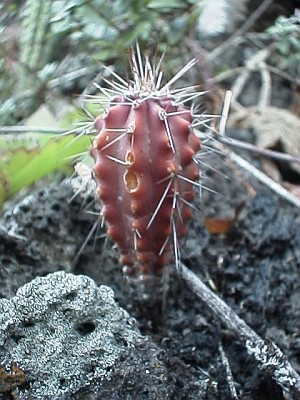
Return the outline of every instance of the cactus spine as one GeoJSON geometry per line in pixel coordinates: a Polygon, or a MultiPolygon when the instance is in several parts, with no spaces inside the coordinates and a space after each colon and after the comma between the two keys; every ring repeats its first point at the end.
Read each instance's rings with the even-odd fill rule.
{"type": "Polygon", "coordinates": [[[131,67],[134,80],[128,84],[121,78],[116,75],[117,80],[110,83],[111,89],[99,88],[111,101],[104,115],[96,118],[95,127],[98,133],[93,142],[91,152],[95,162],[93,170],[98,189],[99,197],[103,206],[101,215],[105,220],[108,228],[107,233],[117,244],[121,254],[120,261],[124,268],[127,276],[137,277],[150,276],[160,276],[165,265],[175,262],[179,265],[179,242],[187,233],[187,223],[192,213],[190,202],[194,199],[199,172],[194,160],[194,155],[200,148],[200,139],[193,133],[192,126],[193,115],[190,109],[186,108],[183,104],[188,97],[194,97],[188,94],[189,89],[171,90],[171,85],[194,64],[195,60],[191,61],[172,79],[165,85],[161,87],[162,73],[158,67],[154,68],[147,59],[143,67],[139,48],[136,55],[131,53],[131,67]]]}

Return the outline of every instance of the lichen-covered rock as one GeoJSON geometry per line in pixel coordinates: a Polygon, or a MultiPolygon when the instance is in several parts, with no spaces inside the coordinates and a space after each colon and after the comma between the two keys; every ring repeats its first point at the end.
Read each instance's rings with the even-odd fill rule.
{"type": "MultiPolygon", "coordinates": [[[[114,300],[113,291],[105,286],[98,287],[90,278],[83,276],[77,276],[63,272],[57,272],[44,277],[39,277],[19,289],[15,297],[9,299],[0,299],[0,366],[3,371],[11,371],[12,364],[25,373],[25,385],[15,388],[19,399],[43,399],[48,398],[55,399],[68,398],[73,393],[93,383],[109,378],[112,368],[117,362],[121,354],[129,350],[141,336],[127,312],[117,306],[114,300]]],[[[0,383],[0,389],[5,387],[5,382],[0,383]]]]}

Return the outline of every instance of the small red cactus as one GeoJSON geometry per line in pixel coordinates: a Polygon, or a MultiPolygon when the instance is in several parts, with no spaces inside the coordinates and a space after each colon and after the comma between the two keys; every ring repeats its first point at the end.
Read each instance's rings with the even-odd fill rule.
{"type": "Polygon", "coordinates": [[[195,195],[194,187],[199,177],[199,171],[194,161],[194,155],[200,148],[200,140],[193,132],[191,127],[193,116],[190,110],[184,106],[180,99],[187,98],[187,89],[170,91],[170,85],[195,63],[194,59],[167,84],[159,88],[162,75],[158,68],[154,69],[147,60],[143,67],[138,48],[137,57],[132,53],[131,60],[134,79],[129,85],[116,75],[118,81],[110,82],[112,89],[100,89],[110,98],[110,104],[105,114],[95,120],[95,126],[98,133],[93,142],[91,152],[95,162],[93,170],[98,189],[98,193],[103,206],[101,214],[105,220],[108,228],[107,233],[118,245],[121,255],[120,261],[126,268],[126,274],[132,276],[149,275],[155,276],[160,275],[164,266],[174,261],[179,264],[179,241],[187,235],[187,224],[192,212],[190,204],[195,195]]]}

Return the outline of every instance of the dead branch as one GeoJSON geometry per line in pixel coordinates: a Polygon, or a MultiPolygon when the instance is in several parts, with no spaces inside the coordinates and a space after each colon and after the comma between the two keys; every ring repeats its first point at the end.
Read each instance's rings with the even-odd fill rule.
{"type": "MultiPolygon", "coordinates": [[[[287,190],[281,185],[276,182],[261,171],[255,167],[250,163],[220,143],[215,143],[215,148],[225,154],[233,161],[239,166],[247,171],[253,175],[257,179],[283,198],[299,208],[300,206],[300,199],[287,190]]],[[[225,130],[226,132],[226,124],[230,107],[231,97],[232,92],[228,90],[225,94],[224,104],[220,121],[219,132],[211,128],[214,135],[217,135],[218,140],[221,141],[222,137],[226,139],[225,130]]]]}
{"type": "Polygon", "coordinates": [[[265,107],[270,103],[271,89],[271,79],[270,74],[266,60],[270,55],[273,49],[273,45],[266,48],[261,50],[260,50],[247,60],[244,68],[240,74],[236,79],[234,83],[231,88],[232,94],[232,104],[237,108],[242,108],[241,104],[238,104],[237,100],[243,89],[247,81],[250,79],[252,72],[257,71],[260,73],[262,85],[259,96],[258,107],[261,111],[265,107]]]}
{"type": "Polygon", "coordinates": [[[274,192],[295,206],[300,207],[300,199],[287,190],[281,185],[276,182],[261,171],[255,167],[250,163],[239,156],[232,151],[227,151],[227,153],[232,161],[233,161],[242,168],[253,175],[257,179],[268,187],[274,192]]]}
{"type": "Polygon", "coordinates": [[[60,128],[47,127],[29,126],[21,126],[15,125],[17,126],[1,126],[0,129],[0,134],[3,135],[17,134],[34,133],[56,134],[65,134],[67,130],[60,128]]]}
{"type": "Polygon", "coordinates": [[[300,163],[300,157],[294,156],[284,153],[264,148],[259,147],[253,144],[218,134],[215,134],[215,138],[222,143],[227,145],[236,147],[250,151],[261,155],[265,157],[286,162],[291,162],[300,163]]]}

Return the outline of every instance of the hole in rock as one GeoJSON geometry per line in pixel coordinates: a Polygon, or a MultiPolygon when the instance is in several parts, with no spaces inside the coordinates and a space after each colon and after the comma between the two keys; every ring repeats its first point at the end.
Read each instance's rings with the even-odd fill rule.
{"type": "Polygon", "coordinates": [[[66,379],[64,378],[60,378],[59,383],[60,388],[62,388],[66,386],[66,379]]]}
{"type": "Polygon", "coordinates": [[[115,333],[113,334],[115,339],[117,343],[118,344],[124,346],[126,346],[127,348],[128,344],[125,338],[119,333],[115,333]]]}
{"type": "Polygon", "coordinates": [[[23,323],[23,327],[33,327],[35,324],[33,320],[29,319],[27,321],[26,319],[23,323]]]}
{"type": "Polygon", "coordinates": [[[67,294],[63,297],[67,300],[75,300],[75,299],[77,295],[77,293],[75,292],[71,292],[67,294]]]}
{"type": "Polygon", "coordinates": [[[25,336],[19,333],[15,332],[14,333],[13,332],[11,336],[12,340],[13,340],[18,344],[21,340],[25,338],[25,336]]]}
{"type": "Polygon", "coordinates": [[[79,323],[75,326],[75,330],[81,335],[84,336],[89,334],[94,331],[96,327],[95,323],[91,321],[86,321],[88,322],[79,323]]]}

